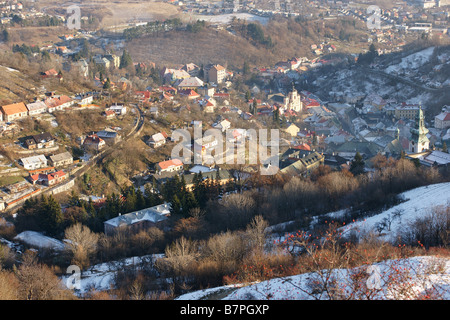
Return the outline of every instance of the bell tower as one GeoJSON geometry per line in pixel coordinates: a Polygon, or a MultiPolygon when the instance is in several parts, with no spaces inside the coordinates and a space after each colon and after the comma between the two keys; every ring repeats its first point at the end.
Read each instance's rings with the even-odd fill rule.
{"type": "Polygon", "coordinates": [[[413,128],[410,129],[411,135],[411,139],[409,145],[409,151],[413,153],[418,153],[423,152],[429,149],[429,140],[426,134],[430,131],[425,127],[424,119],[424,115],[421,106],[419,106],[419,109],[415,118],[416,122],[413,128]]]}

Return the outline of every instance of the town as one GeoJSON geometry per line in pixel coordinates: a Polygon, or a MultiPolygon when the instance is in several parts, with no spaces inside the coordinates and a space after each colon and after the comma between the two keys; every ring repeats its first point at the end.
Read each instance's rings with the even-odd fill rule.
{"type": "MultiPolygon", "coordinates": [[[[0,90],[0,240],[10,258],[0,261],[8,269],[25,249],[34,248],[42,261],[63,268],[75,264],[88,273],[95,263],[107,263],[123,258],[152,256],[152,270],[144,274],[145,286],[125,273],[115,277],[114,297],[168,299],[213,285],[268,280],[267,276],[253,279],[241,263],[242,259],[258,265],[255,257],[245,254],[249,246],[264,251],[261,237],[270,238],[264,230],[276,229],[270,237],[281,237],[292,228],[306,228],[332,211],[345,213],[334,220],[345,225],[403,204],[399,194],[417,188],[442,184],[442,195],[434,202],[433,213],[441,203],[448,218],[450,122],[450,70],[449,1],[412,0],[371,7],[367,1],[161,1],[128,3],[119,1],[108,7],[89,2],[74,11],[53,2],[21,2],[14,0],[1,2],[1,37],[0,71],[3,79],[0,90]],[[263,141],[252,133],[263,130],[278,134],[263,141]],[[196,254],[191,241],[203,241],[204,252],[196,254]],[[229,241],[235,251],[227,253],[220,240],[229,241]],[[228,258],[216,256],[214,250],[225,250],[228,258]],[[189,253],[176,252],[177,246],[187,246],[189,253]],[[178,148],[183,132],[188,136],[182,148],[178,148]],[[72,18],[79,19],[80,28],[72,28],[72,18]],[[184,269],[177,259],[187,259],[189,266],[184,269]],[[238,246],[238,238],[249,242],[238,246]],[[164,258],[153,258],[164,251],[164,258]]],[[[380,236],[390,232],[394,214],[372,229],[380,236]]],[[[440,233],[425,246],[446,246],[449,240],[440,233]]],[[[406,233],[397,236],[410,245],[417,239],[406,233]]],[[[85,299],[91,292],[92,287],[76,294],[85,299]]],[[[289,260],[273,254],[282,265],[289,260]]],[[[288,275],[278,270],[273,274],[288,275]]]]}

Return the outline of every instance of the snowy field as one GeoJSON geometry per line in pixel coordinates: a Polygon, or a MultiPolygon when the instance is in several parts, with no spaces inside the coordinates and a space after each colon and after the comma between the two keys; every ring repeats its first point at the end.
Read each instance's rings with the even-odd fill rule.
{"type": "MultiPolygon", "coordinates": [[[[371,270],[367,267],[361,271],[370,274],[367,280],[374,284],[368,287],[377,289],[371,299],[378,300],[400,300],[415,299],[420,296],[426,296],[426,290],[433,288],[435,293],[441,298],[446,300],[450,299],[450,259],[441,260],[433,257],[424,257],[417,257],[401,260],[391,260],[373,265],[371,270]],[[404,286],[394,286],[387,280],[395,276],[399,277],[398,270],[409,270],[407,277],[402,279],[404,286]],[[441,266],[438,272],[430,272],[437,265],[441,266]],[[405,289],[400,292],[400,288],[405,289]]],[[[220,300],[326,300],[330,299],[329,295],[324,291],[312,294],[311,281],[321,279],[317,274],[306,273],[299,275],[275,279],[246,285],[234,286],[226,286],[197,291],[180,296],[175,300],[193,300],[214,299],[221,296],[220,300]]],[[[351,293],[347,288],[351,287],[350,274],[359,270],[336,269],[331,273],[331,277],[335,279],[338,291],[343,297],[349,297],[351,293]]]]}
{"type": "Polygon", "coordinates": [[[394,241],[397,235],[409,227],[409,224],[414,222],[418,218],[428,216],[432,211],[434,207],[446,207],[450,206],[450,183],[442,183],[422,187],[407,191],[400,195],[405,201],[387,210],[382,213],[368,218],[363,221],[357,221],[347,226],[346,231],[355,230],[362,232],[376,232],[376,227],[382,220],[391,222],[389,230],[386,229],[382,231],[381,239],[389,242],[394,241]]]}
{"type": "Polygon", "coordinates": [[[429,62],[434,50],[434,47],[431,47],[405,57],[401,59],[403,60],[398,64],[389,66],[384,70],[389,74],[393,73],[397,73],[402,70],[411,70],[416,69],[422,66],[426,63],[429,62]]]}

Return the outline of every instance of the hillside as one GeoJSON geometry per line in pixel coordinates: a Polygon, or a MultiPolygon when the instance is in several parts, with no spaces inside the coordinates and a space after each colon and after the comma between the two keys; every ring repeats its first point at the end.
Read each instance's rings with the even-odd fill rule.
{"type": "MultiPolygon", "coordinates": [[[[401,297],[392,283],[386,280],[395,273],[397,278],[414,284],[408,294],[420,295],[430,286],[437,289],[441,298],[450,299],[450,258],[445,254],[441,256],[437,255],[416,256],[405,259],[392,259],[373,264],[379,270],[383,285],[383,289],[376,294],[372,299],[403,299],[414,298],[413,296],[401,297]],[[396,273],[398,269],[408,271],[408,275],[396,273]]],[[[330,299],[325,295],[313,295],[310,290],[311,279],[325,275],[311,272],[298,275],[254,283],[246,283],[236,284],[196,291],[179,296],[176,300],[216,300],[220,299],[231,300],[289,300],[330,299]]],[[[401,219],[393,221],[389,232],[384,230],[379,239],[386,241],[394,241],[396,237],[390,237],[401,231],[417,218],[430,212],[433,206],[447,205],[450,201],[450,183],[441,183],[411,190],[400,194],[405,201],[377,215],[366,219],[362,222],[356,222],[343,229],[343,233],[349,233],[359,227],[359,233],[376,231],[377,224],[385,218],[392,216],[393,212],[402,211],[401,219]]],[[[82,273],[80,290],[77,292],[83,296],[90,288],[95,288],[100,291],[109,289],[112,284],[117,273],[127,267],[131,267],[144,270],[148,264],[152,265],[158,259],[165,256],[162,254],[158,254],[119,260],[92,266],[82,273]]],[[[366,272],[368,265],[356,268],[331,270],[329,275],[337,279],[344,295],[344,287],[349,285],[350,281],[349,276],[357,272],[366,272]]],[[[275,238],[281,242],[291,234],[284,235],[272,234],[268,242],[273,242],[275,238]]],[[[329,219],[338,219],[345,211],[328,214],[329,219]]],[[[65,284],[69,277],[63,276],[62,280],[65,284]]],[[[315,227],[314,222],[310,227],[315,227]]],[[[33,238],[28,240],[33,243],[33,238]]]]}
{"type": "MultiPolygon", "coordinates": [[[[374,267],[379,272],[381,287],[371,299],[383,300],[388,299],[416,299],[421,296],[425,296],[430,288],[435,289],[436,299],[448,300],[450,296],[450,258],[446,254],[442,256],[418,256],[405,259],[394,259],[350,269],[338,269],[302,274],[253,283],[243,283],[202,290],[182,295],[176,300],[213,300],[217,299],[230,300],[327,300],[331,298],[327,292],[314,293],[311,279],[317,282],[332,281],[336,280],[337,292],[342,295],[342,299],[358,292],[352,290],[352,276],[359,273],[366,274],[366,278],[373,273],[374,267]],[[408,285],[408,290],[401,292],[400,288],[406,288],[408,285]]],[[[348,234],[352,232],[365,233],[376,232],[381,222],[390,221],[389,229],[382,229],[378,236],[380,240],[395,243],[399,234],[408,233],[413,222],[430,214],[435,207],[448,207],[450,200],[450,183],[442,183],[410,190],[401,194],[404,202],[372,217],[350,224],[341,230],[342,234],[348,234]],[[401,213],[398,217],[393,213],[401,213]]],[[[327,214],[329,219],[337,219],[345,213],[344,211],[327,214]]],[[[291,233],[280,237],[280,242],[290,238],[291,233]]]]}
{"type": "Polygon", "coordinates": [[[450,296],[450,259],[425,256],[399,260],[391,260],[376,264],[348,270],[344,269],[337,269],[332,271],[330,276],[335,280],[334,284],[337,288],[336,295],[331,297],[324,291],[320,292],[312,291],[312,280],[320,281],[320,276],[316,273],[309,273],[254,283],[246,285],[232,285],[198,291],[180,296],[175,300],[301,300],[329,300],[333,298],[344,299],[364,299],[366,292],[355,292],[351,290],[352,281],[352,275],[361,273],[369,275],[374,274],[372,270],[378,270],[380,277],[376,276],[373,280],[380,281],[379,290],[369,299],[376,300],[402,300],[426,298],[431,287],[435,290],[435,299],[449,300],[450,296]],[[409,270],[407,277],[401,279],[403,275],[397,271],[399,269],[409,270]],[[439,270],[430,274],[430,270],[438,266],[439,270]],[[401,280],[394,284],[391,278],[397,278],[401,280]],[[408,285],[408,290],[403,289],[408,285]]]}

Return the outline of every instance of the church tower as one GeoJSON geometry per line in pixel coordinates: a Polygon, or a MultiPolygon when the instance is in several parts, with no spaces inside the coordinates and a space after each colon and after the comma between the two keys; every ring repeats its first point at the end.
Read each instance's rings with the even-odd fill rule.
{"type": "Polygon", "coordinates": [[[413,153],[418,153],[423,152],[429,149],[429,140],[426,134],[430,131],[425,127],[424,119],[424,115],[421,106],[419,106],[419,109],[415,118],[416,122],[414,126],[410,131],[412,136],[410,142],[409,147],[409,151],[413,153]]]}

